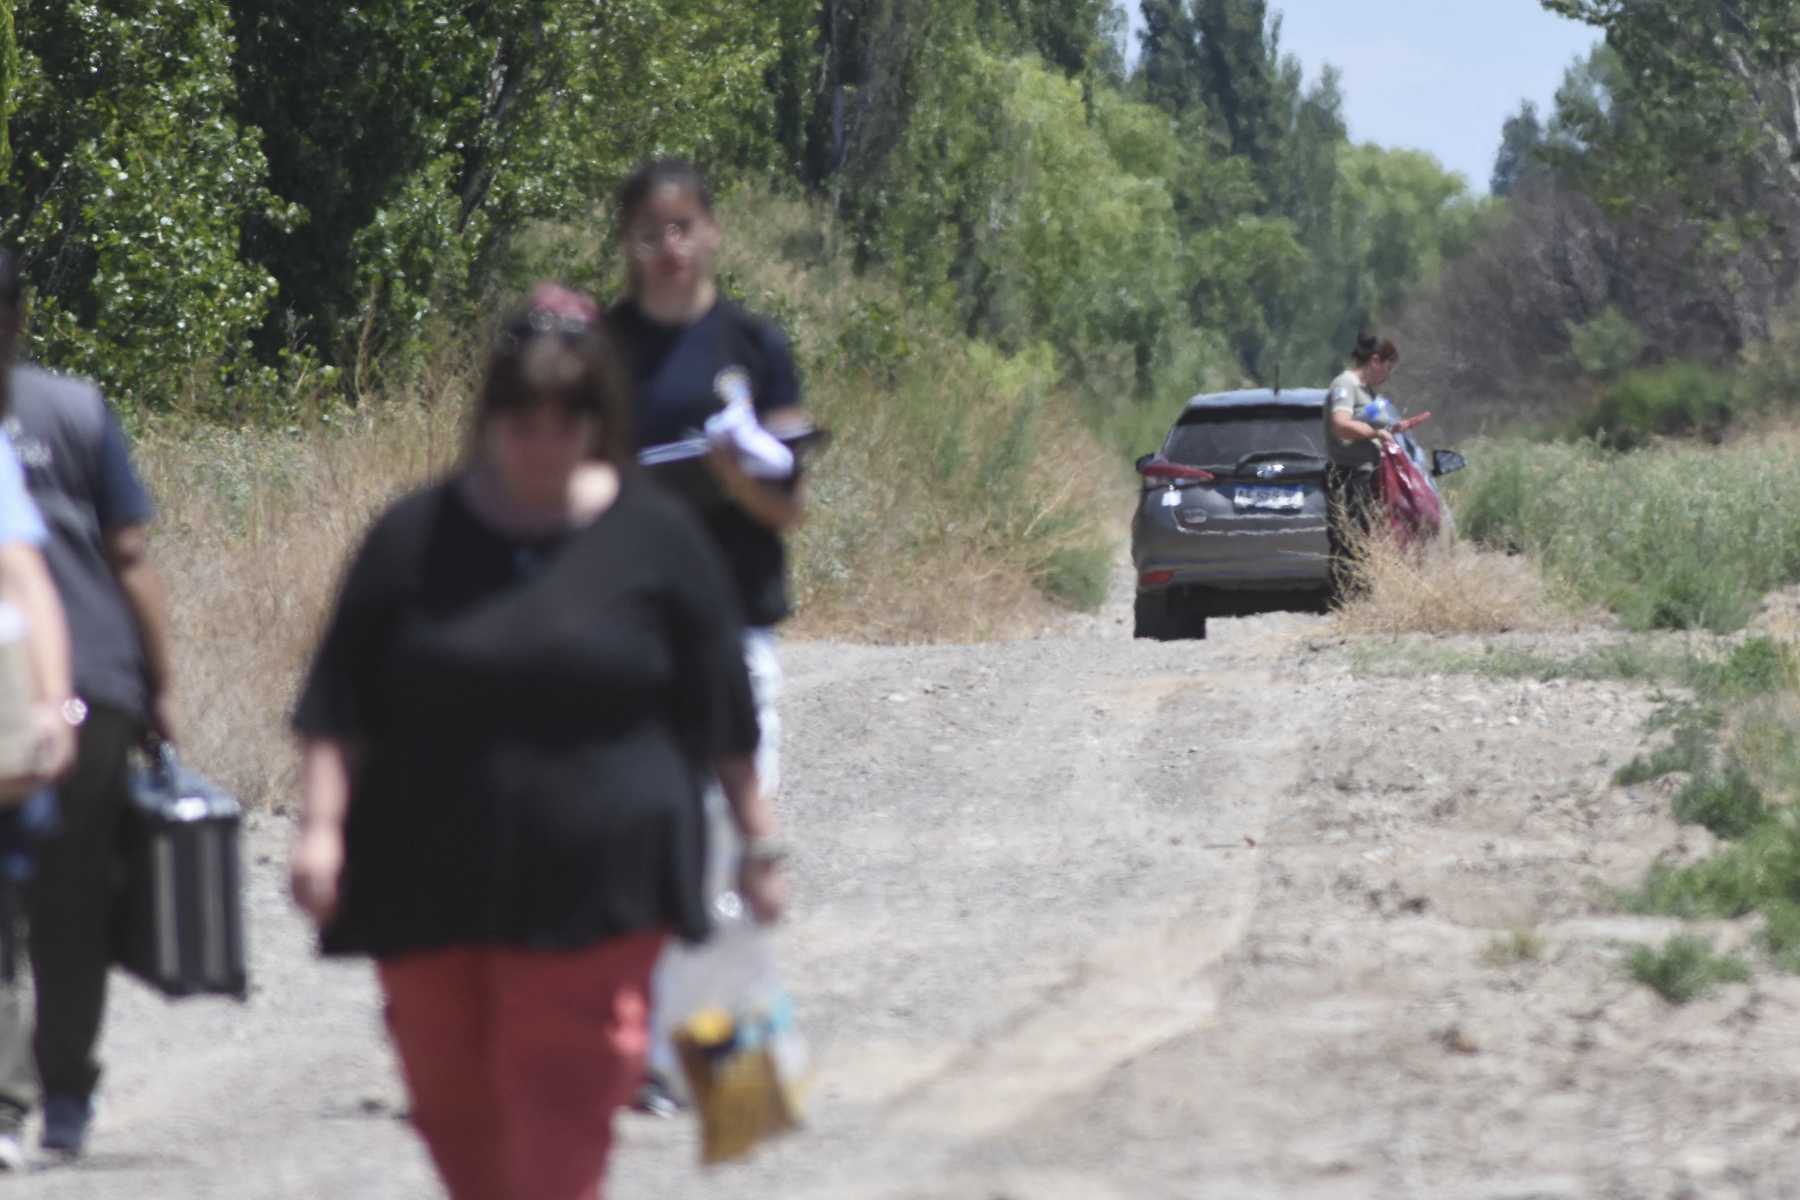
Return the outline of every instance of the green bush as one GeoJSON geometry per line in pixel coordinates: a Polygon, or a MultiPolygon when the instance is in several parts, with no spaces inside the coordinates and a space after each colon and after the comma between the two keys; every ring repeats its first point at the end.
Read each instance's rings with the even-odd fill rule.
{"type": "Polygon", "coordinates": [[[1763,906],[1765,921],[1761,940],[1780,969],[1800,973],[1800,903],[1788,900],[1769,900],[1763,906]]]}
{"type": "Polygon", "coordinates": [[[1570,339],[1572,356],[1584,373],[1597,378],[1612,379],[1635,364],[1644,347],[1644,335],[1617,307],[1610,305],[1586,322],[1567,322],[1566,326],[1570,339]]]}
{"type": "Polygon", "coordinates": [[[1776,902],[1800,902],[1800,833],[1790,812],[1785,811],[1761,823],[1749,835],[1725,847],[1704,861],[1677,868],[1661,866],[1652,869],[1641,889],[1627,897],[1627,906],[1636,911],[1694,919],[1733,919],[1776,902]]]}
{"type": "Polygon", "coordinates": [[[1057,548],[1037,575],[1039,586],[1048,595],[1079,611],[1094,612],[1105,602],[1112,569],[1113,554],[1104,542],[1057,548]]]}
{"type": "Polygon", "coordinates": [[[1747,639],[1735,646],[1722,661],[1696,661],[1687,681],[1704,695],[1724,700],[1739,700],[1774,693],[1789,683],[1793,676],[1793,652],[1776,640],[1766,636],[1755,636],[1747,639]]]}
{"type": "Polygon", "coordinates": [[[1718,448],[1675,446],[1638,454],[1613,454],[1594,445],[1500,443],[1471,448],[1476,469],[1452,478],[1452,502],[1463,530],[1486,546],[1529,553],[1583,599],[1612,608],[1628,627],[1731,631],[1742,626],[1765,594],[1800,578],[1800,463],[1785,448],[1753,442],[1718,448]]]}
{"type": "Polygon", "coordinates": [[[1734,764],[1718,775],[1700,774],[1691,779],[1675,797],[1674,814],[1682,823],[1703,825],[1722,838],[1739,838],[1750,832],[1767,816],[1768,808],[1761,791],[1741,765],[1734,764]]]}
{"type": "Polygon", "coordinates": [[[1737,408],[1732,377],[1715,366],[1687,361],[1629,372],[1607,387],[1597,404],[1577,421],[1578,432],[1614,449],[1627,450],[1643,447],[1652,437],[1699,436],[1716,440],[1732,421],[1737,408]]]}
{"type": "Polygon", "coordinates": [[[1615,773],[1614,782],[1622,787],[1640,784],[1678,772],[1701,774],[1710,768],[1713,756],[1713,731],[1703,724],[1686,724],[1677,728],[1674,738],[1669,744],[1647,755],[1638,755],[1615,773]]]}
{"type": "Polygon", "coordinates": [[[1675,935],[1668,940],[1660,951],[1645,947],[1635,949],[1628,960],[1629,971],[1635,979],[1656,991],[1672,1004],[1685,1004],[1724,983],[1744,982],[1751,974],[1747,964],[1735,956],[1717,954],[1706,940],[1690,935],[1675,935]]]}

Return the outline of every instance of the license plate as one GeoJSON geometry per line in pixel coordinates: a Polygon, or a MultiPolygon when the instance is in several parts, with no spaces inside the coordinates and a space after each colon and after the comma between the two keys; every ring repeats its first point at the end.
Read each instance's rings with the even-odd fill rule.
{"type": "Polygon", "coordinates": [[[1237,486],[1234,495],[1234,507],[1238,510],[1300,511],[1304,505],[1304,491],[1299,487],[1237,486]]]}

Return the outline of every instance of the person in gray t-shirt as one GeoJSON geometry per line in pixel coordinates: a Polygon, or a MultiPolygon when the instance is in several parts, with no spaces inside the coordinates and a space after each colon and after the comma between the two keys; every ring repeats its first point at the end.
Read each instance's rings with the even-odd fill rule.
{"type": "MultiPolygon", "coordinates": [[[[34,1053],[43,1092],[45,1149],[72,1157],[83,1150],[100,1068],[94,1054],[103,1016],[110,951],[113,855],[121,815],[128,800],[127,760],[130,748],[150,734],[172,741],[168,626],[163,584],[147,557],[151,501],[133,468],[122,429],[94,385],[12,362],[25,315],[18,278],[11,261],[0,255],[0,354],[10,398],[5,425],[49,534],[44,552],[69,622],[76,703],[70,720],[79,722],[74,767],[56,788],[59,831],[40,845],[27,900],[31,959],[37,995],[34,1053]]],[[[0,1051],[26,1031],[0,1028],[0,1051]]],[[[16,1113],[20,1098],[0,1096],[0,1108],[16,1113]]]]}
{"type": "Polygon", "coordinates": [[[1351,354],[1351,367],[1332,381],[1324,408],[1325,440],[1328,455],[1327,486],[1331,507],[1328,535],[1331,591],[1333,604],[1357,590],[1351,562],[1357,540],[1369,531],[1376,499],[1374,481],[1381,443],[1393,439],[1391,434],[1362,420],[1359,415],[1397,366],[1399,351],[1393,342],[1363,333],[1351,354]]]}

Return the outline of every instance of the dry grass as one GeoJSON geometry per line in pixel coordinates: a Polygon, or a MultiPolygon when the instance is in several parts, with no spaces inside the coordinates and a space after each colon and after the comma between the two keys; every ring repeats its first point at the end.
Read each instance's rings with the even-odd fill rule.
{"type": "Polygon", "coordinates": [[[722,210],[726,226],[757,235],[730,241],[724,270],[752,306],[778,315],[802,354],[811,408],[836,437],[811,474],[811,515],[794,538],[795,635],[889,642],[971,641],[1024,635],[1039,630],[1059,605],[1091,606],[1100,602],[1110,568],[1107,529],[1128,511],[1128,471],[1084,426],[1070,397],[1058,388],[1054,356],[1040,347],[1010,356],[948,334],[880,280],[852,275],[813,208],[753,193],[735,198],[722,210]]]}
{"type": "Polygon", "coordinates": [[[1576,624],[1567,600],[1553,593],[1530,558],[1483,550],[1466,541],[1448,537],[1422,546],[1403,548],[1390,537],[1378,535],[1367,539],[1357,552],[1357,572],[1365,591],[1337,611],[1336,622],[1344,632],[1366,634],[1478,634],[1565,629],[1576,624]]]}
{"type": "Polygon", "coordinates": [[[444,404],[390,403],[305,435],[196,429],[181,436],[153,432],[137,446],[140,467],[161,507],[155,554],[170,590],[184,751],[194,763],[258,808],[293,798],[296,763],[286,726],[298,683],[347,556],[374,513],[402,491],[444,468],[458,453],[460,408],[444,404]]]}
{"type": "MultiPolygon", "coordinates": [[[[845,393],[817,389],[823,417],[840,435],[812,477],[812,515],[794,539],[795,633],[885,642],[971,641],[1015,636],[1039,629],[1054,608],[1041,586],[1066,555],[1080,556],[1099,541],[1096,517],[1124,511],[1124,505],[1107,503],[1118,468],[1091,439],[1067,434],[1079,426],[1066,406],[1034,392],[1032,379],[995,380],[951,363],[943,374],[913,382],[888,404],[833,414],[845,393]],[[964,404],[969,384],[986,384],[985,402],[941,423],[930,417],[964,404]]],[[[1099,584],[1108,563],[1101,551],[1099,584]]]]}

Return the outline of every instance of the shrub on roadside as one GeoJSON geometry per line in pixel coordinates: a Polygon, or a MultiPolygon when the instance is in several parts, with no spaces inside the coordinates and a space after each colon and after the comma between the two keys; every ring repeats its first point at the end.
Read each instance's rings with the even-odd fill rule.
{"type": "Polygon", "coordinates": [[[1362,586],[1361,592],[1336,611],[1336,623],[1344,631],[1368,634],[1415,633],[1437,635],[1494,633],[1551,628],[1568,622],[1564,609],[1549,597],[1542,578],[1529,560],[1486,551],[1468,542],[1449,538],[1413,548],[1403,548],[1390,538],[1379,534],[1364,539],[1355,551],[1353,569],[1362,586]]]}
{"type": "Polygon", "coordinates": [[[139,465],[160,507],[153,555],[168,585],[176,658],[176,699],[181,711],[184,752],[254,807],[294,796],[294,761],[286,725],[297,682],[348,554],[377,510],[407,488],[445,468],[462,450],[462,392],[472,384],[472,368],[438,380],[445,394],[437,397],[421,392],[357,414],[336,413],[328,424],[304,434],[263,430],[228,431],[211,425],[155,428],[135,449],[139,465]]]}
{"type": "Polygon", "coordinates": [[[1738,407],[1732,377],[1718,367],[1698,362],[1686,361],[1628,372],[1605,388],[1597,404],[1577,419],[1575,432],[1616,450],[1634,450],[1659,437],[1697,436],[1716,441],[1733,421],[1738,407]]]}
{"type": "Polygon", "coordinates": [[[1660,865],[1651,869],[1642,887],[1624,898],[1628,909],[1689,919],[1733,919],[1755,911],[1779,911],[1782,904],[1800,904],[1800,832],[1791,810],[1782,810],[1758,825],[1746,836],[1727,845],[1702,861],[1679,867],[1660,865]]]}
{"type": "Polygon", "coordinates": [[[1800,578],[1800,460],[1780,438],[1715,448],[1671,447],[1623,456],[1590,445],[1486,443],[1470,453],[1480,468],[1452,478],[1451,496],[1464,533],[1483,546],[1526,553],[1583,599],[1611,608],[1629,628],[1735,630],[1748,620],[1765,594],[1800,578]]]}
{"type": "Polygon", "coordinates": [[[1076,395],[1061,385],[1056,354],[1040,344],[1010,354],[946,328],[929,309],[906,304],[888,282],[850,273],[846,261],[817,252],[818,215],[805,204],[746,191],[728,200],[722,219],[743,234],[727,242],[721,266],[751,306],[780,312],[805,372],[808,403],[835,438],[810,473],[811,514],[792,540],[798,632],[889,641],[964,640],[1035,630],[1059,608],[1092,609],[1103,600],[1111,568],[1111,526],[1128,511],[1129,470],[1081,415],[1076,395]],[[781,247],[810,248],[792,256],[781,247]]]}
{"type": "Polygon", "coordinates": [[[1636,756],[1615,773],[1614,782],[1620,786],[1631,786],[1652,781],[1679,772],[1698,774],[1710,769],[1713,757],[1714,732],[1708,725],[1697,723],[1688,723],[1677,727],[1673,739],[1667,744],[1647,754],[1636,756]]]}
{"type": "Polygon", "coordinates": [[[1768,808],[1761,791],[1740,764],[1734,764],[1718,774],[1702,773],[1689,780],[1674,799],[1675,818],[1684,823],[1702,825],[1721,838],[1743,837],[1766,817],[1768,808]]]}
{"type": "Polygon", "coordinates": [[[1628,965],[1632,977],[1656,991],[1672,1004],[1684,1004],[1725,983],[1743,982],[1749,978],[1749,966],[1734,955],[1716,953],[1709,942],[1695,935],[1672,935],[1660,950],[1640,946],[1629,956],[1628,965]]]}

